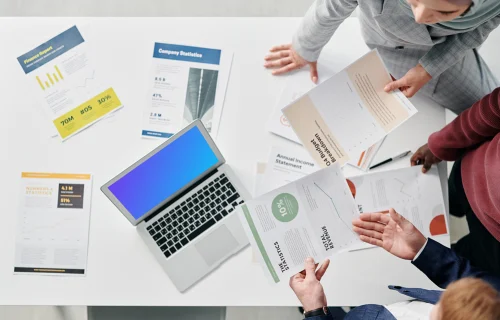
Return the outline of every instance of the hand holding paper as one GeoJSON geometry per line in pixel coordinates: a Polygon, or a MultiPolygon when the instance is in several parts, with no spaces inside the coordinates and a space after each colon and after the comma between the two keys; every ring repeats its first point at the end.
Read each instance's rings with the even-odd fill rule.
{"type": "Polygon", "coordinates": [[[247,202],[238,209],[241,220],[250,241],[267,275],[276,283],[302,270],[304,260],[310,256],[318,262],[335,253],[361,243],[352,229],[351,221],[359,215],[357,207],[353,199],[348,185],[341,171],[339,164],[335,164],[330,167],[313,173],[309,175],[247,202]]]}
{"type": "Polygon", "coordinates": [[[330,262],[328,259],[324,261],[322,265],[316,270],[317,266],[312,258],[308,257],[305,262],[304,271],[296,274],[290,278],[290,286],[303,306],[305,312],[321,308],[328,305],[325,293],[324,292],[322,284],[320,282],[328,267],[330,262]]]}
{"type": "Polygon", "coordinates": [[[282,110],[288,121],[304,146],[319,166],[326,167],[337,161],[342,165],[351,159],[358,157],[361,152],[378,142],[390,132],[414,115],[417,111],[401,92],[386,93],[383,88],[392,80],[377,51],[375,50],[369,53],[315,88],[282,110]]]}

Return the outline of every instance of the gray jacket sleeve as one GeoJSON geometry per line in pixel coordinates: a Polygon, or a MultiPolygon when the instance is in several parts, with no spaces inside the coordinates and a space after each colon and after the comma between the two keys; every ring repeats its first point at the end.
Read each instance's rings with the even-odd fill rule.
{"type": "Polygon", "coordinates": [[[468,32],[448,36],[446,40],[439,44],[435,45],[418,61],[433,78],[438,76],[453,65],[462,60],[468,50],[478,48],[487,38],[491,31],[493,31],[500,23],[500,16],[496,16],[473,30],[468,32]]]}
{"type": "Polygon", "coordinates": [[[299,28],[295,34],[292,43],[293,47],[298,54],[306,60],[311,62],[317,60],[323,47],[330,39],[339,26],[355,9],[358,5],[358,0],[316,0],[310,8],[303,19],[299,28]]]}

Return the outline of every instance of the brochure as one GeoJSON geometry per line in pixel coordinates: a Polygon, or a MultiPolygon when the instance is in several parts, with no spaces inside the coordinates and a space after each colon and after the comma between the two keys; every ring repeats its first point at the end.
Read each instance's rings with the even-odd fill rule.
{"type": "MultiPolygon", "coordinates": [[[[297,143],[302,144],[293,130],[287,119],[283,114],[281,109],[293,102],[312,89],[316,86],[310,79],[310,73],[306,70],[300,70],[288,76],[285,87],[282,92],[278,100],[274,111],[267,123],[267,127],[270,132],[297,143]]],[[[370,165],[381,145],[384,139],[382,139],[359,154],[348,162],[348,164],[364,171],[368,170],[370,165]]],[[[325,65],[318,63],[318,68],[322,75],[320,83],[324,82],[335,73],[325,65]]]]}
{"type": "Polygon", "coordinates": [[[418,111],[400,91],[388,93],[384,92],[383,87],[392,80],[378,52],[373,50],[346,68],[316,87],[282,110],[285,116],[299,139],[318,165],[326,167],[338,161],[342,165],[353,159],[357,159],[362,152],[382,139],[390,132],[414,115],[418,111]]]}
{"type": "Polygon", "coordinates": [[[359,213],[338,162],[329,167],[313,173],[296,181],[249,201],[237,209],[243,225],[254,251],[258,253],[258,258],[267,276],[275,283],[285,280],[303,269],[304,262],[307,257],[313,257],[315,261],[319,261],[360,242],[357,235],[352,231],[352,220],[358,217],[359,213]]]}
{"type": "Polygon", "coordinates": [[[168,138],[196,119],[200,119],[214,138],[216,138],[231,67],[233,53],[226,50],[205,48],[165,43],[155,43],[154,47],[151,71],[148,81],[149,85],[149,90],[143,116],[142,137],[153,138],[168,138]]]}
{"type": "Polygon", "coordinates": [[[71,174],[23,172],[21,181],[20,194],[20,203],[16,236],[14,270],[14,274],[32,274],[81,276],[86,275],[90,219],[91,198],[92,190],[92,176],[88,174],[71,174]]]}
{"type": "Polygon", "coordinates": [[[99,81],[98,74],[92,59],[92,50],[89,43],[84,39],[77,27],[74,26],[17,58],[18,61],[26,75],[33,90],[39,98],[45,113],[55,127],[59,136],[64,140],[71,137],[122,107],[120,100],[112,87],[99,81]]]}

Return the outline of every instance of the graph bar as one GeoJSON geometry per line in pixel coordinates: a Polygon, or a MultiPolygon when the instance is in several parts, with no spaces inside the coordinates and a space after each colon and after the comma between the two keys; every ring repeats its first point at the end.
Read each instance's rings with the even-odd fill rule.
{"type": "Polygon", "coordinates": [[[55,69],[57,72],[61,80],[63,80],[64,79],[61,72],[60,71],[57,65],[56,64],[55,69]]]}
{"type": "Polygon", "coordinates": [[[53,75],[57,83],[58,81],[59,83],[59,80],[56,74],[54,73],[53,75]]]}
{"type": "Polygon", "coordinates": [[[37,75],[36,78],[39,84],[43,91],[44,89],[45,91],[45,88],[41,80],[37,75]]]}
{"type": "Polygon", "coordinates": [[[49,73],[46,74],[49,79],[51,84],[54,85],[54,81],[49,73]]]}
{"type": "Polygon", "coordinates": [[[46,86],[49,88],[50,88],[50,86],[48,82],[49,81],[45,81],[46,86]]]}

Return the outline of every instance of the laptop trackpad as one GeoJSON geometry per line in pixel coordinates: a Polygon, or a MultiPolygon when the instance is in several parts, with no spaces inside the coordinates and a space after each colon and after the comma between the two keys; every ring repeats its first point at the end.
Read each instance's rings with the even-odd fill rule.
{"type": "Polygon", "coordinates": [[[210,266],[212,265],[237,248],[239,244],[229,230],[226,225],[223,225],[205,237],[199,242],[195,244],[195,246],[200,255],[204,258],[205,262],[210,266]]]}

